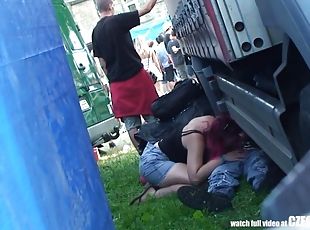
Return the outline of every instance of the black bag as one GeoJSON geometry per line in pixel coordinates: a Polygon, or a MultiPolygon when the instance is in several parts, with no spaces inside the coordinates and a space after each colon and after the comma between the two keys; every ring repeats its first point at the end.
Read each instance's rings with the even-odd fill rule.
{"type": "Polygon", "coordinates": [[[196,117],[207,115],[214,115],[213,111],[208,99],[205,95],[202,95],[198,98],[197,98],[188,105],[186,109],[181,112],[171,119],[166,121],[161,121],[159,120],[154,122],[143,124],[135,135],[135,139],[139,142],[139,152],[142,153],[147,143],[147,142],[154,143],[162,139],[168,138],[172,135],[176,135],[181,133],[182,129],[189,123],[189,121],[196,117]]]}
{"type": "Polygon", "coordinates": [[[152,103],[151,108],[153,115],[161,120],[168,120],[172,118],[178,114],[183,110],[188,107],[188,105],[201,95],[205,95],[200,83],[192,79],[187,79],[176,83],[174,88],[171,92],[158,98],[152,103]]]}

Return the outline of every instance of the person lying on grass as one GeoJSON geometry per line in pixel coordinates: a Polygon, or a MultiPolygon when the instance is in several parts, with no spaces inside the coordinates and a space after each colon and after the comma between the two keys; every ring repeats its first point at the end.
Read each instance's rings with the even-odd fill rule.
{"type": "Polygon", "coordinates": [[[177,191],[178,197],[182,203],[192,208],[201,210],[205,209],[209,211],[221,211],[232,206],[231,201],[234,195],[235,190],[239,185],[239,179],[243,174],[254,190],[258,192],[261,188],[265,188],[268,184],[266,184],[271,177],[268,177],[270,171],[271,161],[263,151],[259,149],[251,147],[250,145],[246,146],[244,143],[246,136],[239,126],[230,117],[220,117],[214,120],[207,134],[207,146],[212,158],[216,158],[218,156],[222,159],[221,164],[214,169],[208,178],[208,182],[199,187],[195,186],[183,186],[177,191]],[[231,155],[235,155],[240,157],[240,159],[235,161],[231,161],[225,157],[227,153],[231,155]]]}
{"type": "Polygon", "coordinates": [[[239,134],[229,139],[229,149],[223,154],[222,147],[218,146],[211,142],[209,133],[214,125],[220,123],[224,125],[228,137],[230,135],[232,124],[237,124],[227,115],[221,115],[216,118],[212,116],[206,116],[195,118],[188,123],[184,128],[181,135],[174,137],[174,140],[168,138],[154,144],[148,143],[140,158],[139,165],[140,175],[144,177],[149,184],[143,192],[133,200],[130,204],[144,202],[149,196],[159,198],[175,192],[181,187],[187,185],[198,185],[202,182],[206,181],[214,169],[221,165],[226,161],[231,162],[244,160],[247,151],[243,151],[242,147],[245,137],[239,127],[235,132],[239,134]]]}

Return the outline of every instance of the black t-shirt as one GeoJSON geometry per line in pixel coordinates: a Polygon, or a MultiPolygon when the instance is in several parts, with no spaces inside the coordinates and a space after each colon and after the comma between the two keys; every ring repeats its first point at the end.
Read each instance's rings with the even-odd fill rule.
{"type": "Polygon", "coordinates": [[[184,64],[185,61],[184,60],[183,53],[182,55],[181,49],[176,53],[173,52],[172,47],[174,46],[178,48],[180,48],[180,44],[179,43],[176,39],[171,39],[173,40],[170,40],[167,46],[167,50],[168,52],[171,56],[173,62],[175,66],[181,65],[184,64]]]}
{"type": "Polygon", "coordinates": [[[131,36],[129,30],[136,26],[140,24],[140,20],[139,15],[137,10],[133,12],[125,13],[117,15],[105,17],[100,20],[97,24],[93,31],[92,36],[92,41],[94,53],[95,57],[103,58],[106,62],[107,74],[110,84],[112,82],[118,82],[130,79],[132,77],[139,72],[139,70],[143,67],[141,60],[134,47],[131,36]]]}
{"type": "Polygon", "coordinates": [[[169,136],[159,141],[159,146],[162,152],[166,154],[170,161],[177,163],[187,163],[187,150],[183,145],[181,139],[181,130],[179,130],[173,129],[169,136]]]}
{"type": "MultiPolygon", "coordinates": [[[[176,129],[171,130],[171,131],[168,136],[160,140],[158,144],[162,152],[168,157],[170,161],[177,163],[182,163],[186,164],[187,162],[187,149],[183,146],[182,141],[182,129],[174,128],[176,129]]],[[[208,154],[206,149],[203,157],[203,161],[204,163],[208,162],[208,154]]]]}

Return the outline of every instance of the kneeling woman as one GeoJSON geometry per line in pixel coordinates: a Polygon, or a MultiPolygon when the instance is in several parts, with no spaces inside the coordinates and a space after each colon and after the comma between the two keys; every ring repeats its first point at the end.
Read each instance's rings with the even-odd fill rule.
{"type": "MultiPolygon", "coordinates": [[[[215,118],[212,116],[204,116],[202,117],[194,118],[185,126],[179,135],[172,135],[169,137],[154,144],[148,143],[140,158],[139,167],[140,175],[144,177],[150,185],[146,188],[144,192],[132,201],[131,204],[143,202],[148,196],[152,196],[158,198],[177,191],[182,186],[190,184],[196,185],[206,180],[213,170],[223,162],[223,158],[216,154],[209,155],[207,147],[207,134],[213,122],[221,117],[215,118]]],[[[244,157],[243,153],[234,152],[233,154],[229,153],[224,155],[226,160],[234,161],[244,157]]],[[[241,144],[241,140],[236,143],[241,144]]]]}

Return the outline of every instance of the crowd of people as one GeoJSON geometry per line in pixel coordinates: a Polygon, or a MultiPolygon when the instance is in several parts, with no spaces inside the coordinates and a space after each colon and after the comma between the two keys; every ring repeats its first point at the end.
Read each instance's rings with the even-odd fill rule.
{"type": "Polygon", "coordinates": [[[168,22],[163,25],[163,32],[156,37],[155,41],[151,40],[146,40],[144,36],[139,36],[134,39],[134,46],[141,59],[144,69],[150,73],[155,75],[157,80],[155,86],[159,95],[163,95],[169,93],[173,88],[176,81],[187,79],[190,75],[190,77],[194,77],[193,73],[188,71],[187,65],[190,66],[190,63],[186,61],[190,60],[190,57],[185,55],[182,51],[179,41],[177,40],[175,32],[172,27],[168,22]]]}
{"type": "MultiPolygon", "coordinates": [[[[139,166],[140,175],[146,180],[147,184],[144,191],[131,201],[131,205],[146,201],[150,197],[159,198],[177,192],[180,200],[186,205],[196,209],[207,209],[213,211],[219,211],[232,206],[231,202],[236,188],[239,184],[240,178],[243,174],[256,192],[263,187],[268,177],[270,160],[260,149],[247,145],[248,137],[229,115],[222,114],[215,117],[209,115],[192,119],[183,129],[182,132],[172,138],[164,139],[155,143],[148,143],[140,157],[139,166]],[[179,152],[175,151],[175,146],[179,146],[179,152]]],[[[94,56],[99,58],[101,65],[109,80],[114,115],[123,121],[133,144],[138,150],[138,144],[134,135],[142,124],[141,115],[146,122],[153,122],[156,118],[152,117],[151,104],[158,96],[158,91],[164,94],[172,90],[174,82],[178,79],[182,80],[188,78],[189,73],[186,67],[186,61],[189,57],[184,58],[181,47],[172,28],[168,27],[156,39],[156,43],[139,37],[132,41],[129,30],[140,24],[140,17],[150,12],[156,3],[156,0],[149,0],[144,7],[136,11],[114,15],[113,0],[97,0],[97,7],[100,13],[101,17],[93,31],[92,37],[94,56]],[[154,85],[149,73],[157,75],[158,82],[154,85]]]]}

